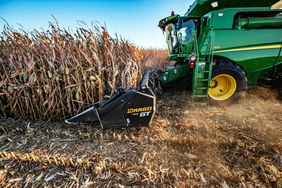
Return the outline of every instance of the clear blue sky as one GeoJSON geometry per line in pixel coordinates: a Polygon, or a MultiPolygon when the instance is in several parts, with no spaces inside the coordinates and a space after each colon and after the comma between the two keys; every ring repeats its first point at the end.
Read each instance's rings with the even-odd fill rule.
{"type": "MultiPolygon", "coordinates": [[[[138,45],[144,47],[159,47],[166,48],[163,35],[161,31],[157,26],[159,20],[169,15],[172,10],[180,14],[184,14],[193,0],[21,0],[0,0],[0,17],[4,18],[9,24],[18,29],[20,23],[26,30],[30,31],[34,28],[48,28],[48,21],[53,21],[51,15],[55,16],[61,26],[73,28],[79,27],[77,20],[82,20],[91,26],[91,21],[97,21],[102,24],[106,24],[109,31],[112,35],[116,33],[128,39],[138,45]]],[[[0,28],[3,29],[4,21],[0,19],[0,28]]]]}

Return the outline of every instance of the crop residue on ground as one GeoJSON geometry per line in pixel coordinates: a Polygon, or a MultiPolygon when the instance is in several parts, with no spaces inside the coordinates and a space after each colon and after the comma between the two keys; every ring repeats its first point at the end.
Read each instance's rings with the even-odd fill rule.
{"type": "Polygon", "coordinates": [[[221,187],[282,187],[282,153],[282,115],[282,102],[277,100],[276,93],[266,88],[259,87],[245,93],[237,103],[226,106],[192,106],[190,93],[186,91],[165,92],[158,100],[158,111],[153,123],[148,128],[132,129],[102,130],[91,125],[70,126],[63,123],[50,123],[17,121],[10,119],[0,119],[0,151],[15,152],[17,160],[6,158],[0,158],[0,186],[56,186],[79,187],[83,186],[104,187],[124,187],[128,186],[155,187],[208,187],[212,186],[221,187]],[[84,165],[71,165],[70,159],[75,164],[80,163],[84,165]]]}

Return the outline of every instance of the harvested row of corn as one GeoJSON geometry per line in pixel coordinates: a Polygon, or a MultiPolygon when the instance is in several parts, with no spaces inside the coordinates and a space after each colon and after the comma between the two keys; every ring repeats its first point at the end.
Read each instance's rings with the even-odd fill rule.
{"type": "Polygon", "coordinates": [[[94,101],[103,100],[104,96],[113,94],[119,86],[127,88],[136,86],[141,75],[141,71],[140,67],[142,56],[139,49],[127,41],[117,37],[112,38],[104,27],[93,26],[90,28],[80,28],[75,31],[71,31],[61,28],[56,24],[50,23],[49,30],[34,30],[30,33],[23,30],[16,30],[6,25],[0,36],[0,113],[6,116],[10,116],[33,119],[57,120],[66,116],[72,115],[82,110],[82,108],[94,101]]]}
{"type": "Polygon", "coordinates": [[[121,168],[121,164],[114,163],[112,164],[100,158],[102,157],[98,155],[97,156],[93,156],[90,158],[74,158],[59,156],[53,156],[45,154],[24,153],[12,152],[4,152],[0,151],[0,159],[10,160],[12,161],[16,161],[20,163],[26,162],[27,163],[34,163],[46,165],[53,165],[67,167],[79,168],[84,168],[89,171],[95,174],[99,174],[100,173],[107,168],[110,169],[118,171],[118,168],[121,168]]]}

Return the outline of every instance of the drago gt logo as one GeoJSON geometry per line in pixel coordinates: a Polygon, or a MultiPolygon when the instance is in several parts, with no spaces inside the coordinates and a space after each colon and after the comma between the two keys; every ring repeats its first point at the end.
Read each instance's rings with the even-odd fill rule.
{"type": "Polygon", "coordinates": [[[139,115],[140,117],[144,117],[149,116],[152,111],[153,107],[151,106],[147,107],[137,108],[130,108],[127,110],[127,114],[135,115],[139,115]]]}

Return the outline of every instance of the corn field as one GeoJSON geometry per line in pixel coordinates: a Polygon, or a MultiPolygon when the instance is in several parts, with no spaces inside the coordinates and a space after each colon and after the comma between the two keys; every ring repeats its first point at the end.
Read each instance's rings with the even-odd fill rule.
{"type": "Polygon", "coordinates": [[[78,28],[74,32],[66,29],[62,29],[57,23],[50,23],[49,30],[34,30],[31,32],[27,32],[22,29],[17,30],[9,26],[5,26],[0,36],[0,113],[6,116],[19,117],[26,119],[58,120],[81,111],[85,106],[104,99],[103,97],[112,95],[120,86],[126,88],[135,87],[140,79],[143,55],[141,50],[126,40],[118,37],[112,38],[108,33],[105,27],[94,25],[91,27],[78,28]]]}
{"type": "Polygon", "coordinates": [[[6,26],[0,34],[0,174],[0,187],[169,187],[282,187],[282,163],[281,156],[282,120],[281,116],[282,104],[277,98],[277,93],[268,88],[260,87],[244,92],[239,103],[222,106],[196,106],[192,104],[191,92],[174,89],[159,96],[157,103],[158,109],[154,120],[148,128],[140,129],[105,129],[89,125],[69,126],[59,122],[31,121],[31,119],[56,121],[77,113],[91,103],[104,100],[115,92],[119,86],[129,88],[137,85],[147,67],[157,68],[169,63],[165,59],[168,51],[155,49],[142,49],[119,37],[111,37],[104,27],[97,26],[85,27],[72,31],[60,28],[57,23],[50,25],[49,30],[35,30],[31,32],[6,26]],[[5,117],[15,117],[19,120],[5,117]]]}

